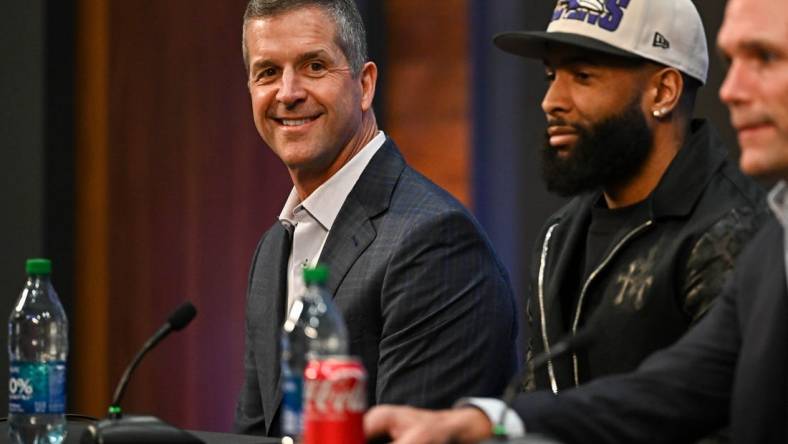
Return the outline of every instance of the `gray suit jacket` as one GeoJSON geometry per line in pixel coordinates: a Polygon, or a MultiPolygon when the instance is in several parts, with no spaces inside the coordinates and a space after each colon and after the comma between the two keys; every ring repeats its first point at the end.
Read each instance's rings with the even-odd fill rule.
{"type": "MultiPolygon", "coordinates": [[[[498,396],[518,366],[517,309],[505,270],[474,218],[449,194],[407,166],[390,138],[372,159],[344,203],[323,248],[319,261],[330,269],[327,286],[348,325],[351,353],[360,357],[368,372],[368,404],[394,403],[433,408],[449,407],[460,396],[498,396]]],[[[281,401],[279,336],[285,314],[287,234],[278,222],[262,236],[254,257],[247,298],[245,377],[236,413],[236,429],[241,433],[279,435],[278,409],[281,401]]]]}

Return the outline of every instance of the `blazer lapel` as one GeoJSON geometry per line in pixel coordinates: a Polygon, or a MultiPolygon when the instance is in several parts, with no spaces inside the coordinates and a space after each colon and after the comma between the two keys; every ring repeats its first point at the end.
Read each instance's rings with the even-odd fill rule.
{"type": "Polygon", "coordinates": [[[375,238],[376,232],[371,220],[388,208],[393,190],[405,166],[405,162],[392,140],[388,138],[369,163],[345,201],[332,227],[320,256],[319,262],[327,266],[330,271],[326,289],[333,295],[356,260],[375,238]]]}
{"type": "Polygon", "coordinates": [[[333,296],[337,289],[354,262],[375,238],[376,232],[362,206],[349,197],[343,206],[342,213],[335,221],[320,257],[319,262],[327,267],[329,271],[328,280],[326,284],[327,289],[333,296]]]}
{"type": "Polygon", "coordinates": [[[259,380],[267,430],[271,430],[271,424],[282,397],[280,383],[280,361],[281,353],[279,339],[285,315],[285,305],[287,286],[286,271],[291,245],[289,233],[280,223],[276,223],[271,229],[259,257],[254,278],[260,289],[254,293],[260,298],[260,321],[258,325],[261,330],[260,334],[254,337],[263,339],[256,341],[255,349],[260,351],[257,362],[258,368],[261,373],[259,380]]]}

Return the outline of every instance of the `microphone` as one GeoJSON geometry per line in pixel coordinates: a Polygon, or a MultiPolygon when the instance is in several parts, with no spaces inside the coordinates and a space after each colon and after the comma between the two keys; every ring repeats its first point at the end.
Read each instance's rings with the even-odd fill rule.
{"type": "Polygon", "coordinates": [[[160,444],[168,443],[197,444],[203,442],[187,433],[168,424],[153,416],[142,416],[128,415],[123,418],[120,403],[131,375],[147,352],[154,348],[157,344],[173,331],[180,331],[188,325],[196,315],[196,308],[189,302],[185,302],[176,309],[168,318],[166,322],[141,348],[123,374],[116,388],[108,413],[108,418],[86,428],[81,437],[81,444],[101,443],[106,444],[127,444],[131,443],[160,444]]]}
{"type": "Polygon", "coordinates": [[[587,347],[595,340],[595,331],[589,328],[585,328],[576,334],[566,336],[552,347],[549,353],[541,353],[532,359],[532,368],[535,370],[544,366],[549,361],[561,357],[570,352],[587,347]]]}
{"type": "MultiPolygon", "coordinates": [[[[587,327],[573,335],[568,335],[553,346],[549,352],[544,352],[539,354],[533,358],[531,367],[534,371],[541,368],[549,361],[563,356],[570,352],[587,347],[595,340],[596,331],[590,327],[587,327]]],[[[502,399],[505,407],[494,427],[494,434],[497,439],[502,440],[506,439],[505,426],[504,428],[505,417],[518,393],[523,378],[528,370],[527,365],[515,374],[506,387],[502,399]]]]}
{"type": "Polygon", "coordinates": [[[186,327],[193,319],[196,315],[196,309],[192,303],[187,301],[178,307],[169,317],[167,321],[144,345],[134,358],[123,374],[121,379],[115,391],[109,410],[109,417],[116,420],[122,416],[120,402],[127,386],[131,375],[139,364],[145,354],[153,348],[172,331],[179,331],[186,327]]]}

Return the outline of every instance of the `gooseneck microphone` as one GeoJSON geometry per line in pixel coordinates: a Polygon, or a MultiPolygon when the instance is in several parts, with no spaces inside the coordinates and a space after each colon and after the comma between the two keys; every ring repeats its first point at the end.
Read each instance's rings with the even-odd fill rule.
{"type": "Polygon", "coordinates": [[[166,423],[158,418],[152,416],[128,415],[124,416],[121,411],[120,403],[132,373],[139,364],[145,354],[152,349],[172,331],[178,331],[184,328],[192,321],[196,314],[195,306],[189,302],[185,302],[170,315],[167,321],[143,346],[126,369],[115,391],[109,410],[108,418],[88,426],[83,432],[80,443],[87,444],[203,444],[201,440],[186,432],[166,423]]]}
{"type": "Polygon", "coordinates": [[[131,375],[147,352],[154,348],[158,343],[173,331],[179,331],[184,328],[193,320],[196,315],[196,309],[192,303],[187,301],[178,307],[169,317],[167,321],[144,345],[139,351],[124,372],[116,388],[109,410],[109,418],[116,419],[122,415],[120,407],[120,402],[127,386],[131,375]]]}
{"type": "MultiPolygon", "coordinates": [[[[587,347],[594,341],[596,334],[594,329],[588,327],[573,335],[568,335],[554,345],[549,352],[544,352],[536,355],[531,362],[531,368],[535,371],[541,368],[549,361],[563,356],[570,352],[587,347]]],[[[506,387],[502,399],[505,407],[497,421],[494,428],[495,437],[503,440],[507,439],[504,423],[507,412],[511,410],[511,406],[515,398],[519,391],[523,378],[528,370],[527,364],[512,378],[506,387]]]]}

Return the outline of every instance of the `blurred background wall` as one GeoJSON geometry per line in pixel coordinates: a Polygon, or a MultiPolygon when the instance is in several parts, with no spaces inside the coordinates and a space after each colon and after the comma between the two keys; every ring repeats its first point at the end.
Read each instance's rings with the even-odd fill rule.
{"type": "MultiPolygon", "coordinates": [[[[275,220],[291,185],[283,166],[262,143],[253,125],[240,50],[240,29],[245,0],[166,0],[49,2],[29,0],[10,3],[2,17],[0,105],[0,304],[6,317],[24,282],[24,258],[43,255],[54,259],[53,279],[71,319],[71,341],[69,410],[103,417],[116,381],[137,349],[182,300],[193,300],[200,312],[192,326],[164,342],[138,369],[126,394],[125,411],[151,413],[182,427],[218,431],[230,429],[235,399],[241,381],[245,287],[250,257],[261,233],[275,220]]],[[[508,29],[543,29],[554,4],[543,0],[358,0],[368,28],[371,55],[381,70],[375,105],[381,128],[394,138],[412,165],[452,192],[478,216],[507,266],[520,299],[527,294],[526,272],[533,243],[543,220],[563,202],[545,191],[539,175],[537,149],[541,143],[545,120],[538,106],[546,85],[540,64],[504,54],[491,46],[491,36],[508,29]]],[[[713,54],[710,82],[700,96],[698,114],[712,118],[732,147],[735,141],[716,93],[724,72],[713,54]]],[[[714,0],[697,0],[712,47],[725,3],[714,0]]],[[[0,379],[7,378],[7,354],[0,352],[0,379]]],[[[0,390],[0,416],[7,412],[7,393],[0,390]]],[[[6,328],[1,328],[0,345],[6,342],[6,328]]]]}

